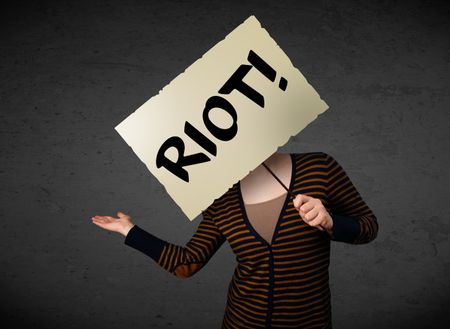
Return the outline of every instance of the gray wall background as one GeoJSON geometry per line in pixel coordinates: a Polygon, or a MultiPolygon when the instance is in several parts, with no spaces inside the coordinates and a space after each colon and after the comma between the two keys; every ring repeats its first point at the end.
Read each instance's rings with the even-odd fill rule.
{"type": "Polygon", "coordinates": [[[118,209],[129,213],[141,227],[172,243],[186,244],[201,219],[190,222],[113,128],[253,13],[331,108],[279,150],[283,152],[325,151],[338,159],[378,218],[381,229],[376,240],[363,246],[332,242],[331,281],[334,328],[443,328],[450,318],[449,171],[449,20],[449,6],[443,1],[239,1],[134,1],[60,1],[20,2],[1,9],[0,80],[1,176],[0,273],[2,321],[14,321],[14,327],[58,328],[220,328],[228,286],[236,262],[227,242],[201,272],[186,280],[176,278],[156,265],[152,260],[123,244],[123,237],[94,227],[89,218],[95,214],[114,215],[118,209]]]}

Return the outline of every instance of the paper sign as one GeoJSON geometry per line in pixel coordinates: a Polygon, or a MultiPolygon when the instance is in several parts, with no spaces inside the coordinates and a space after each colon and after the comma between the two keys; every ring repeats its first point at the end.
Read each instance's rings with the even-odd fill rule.
{"type": "Polygon", "coordinates": [[[253,15],[246,20],[167,85],[156,95],[146,102],[115,128],[153,175],[162,183],[169,194],[191,221],[237,182],[269,157],[292,136],[297,134],[329,107],[306,80],[299,70],[294,67],[289,59],[253,15]]]}

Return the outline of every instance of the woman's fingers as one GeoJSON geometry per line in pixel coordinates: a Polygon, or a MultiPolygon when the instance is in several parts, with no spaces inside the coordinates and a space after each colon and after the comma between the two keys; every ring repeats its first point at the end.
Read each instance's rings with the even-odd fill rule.
{"type": "Polygon", "coordinates": [[[117,220],[114,218],[110,216],[96,216],[92,217],[92,223],[104,229],[115,231],[116,229],[116,227],[119,222],[119,220],[117,220]]]}
{"type": "Polygon", "coordinates": [[[111,222],[119,220],[119,218],[115,218],[110,216],[95,216],[91,218],[94,219],[103,221],[110,222],[111,222]]]}
{"type": "Polygon", "coordinates": [[[117,214],[118,218],[111,216],[104,216],[96,215],[92,217],[91,216],[92,223],[102,228],[107,230],[121,233],[126,225],[132,224],[131,221],[131,217],[123,212],[118,210],[117,214]]]}
{"type": "Polygon", "coordinates": [[[99,221],[93,220],[93,224],[94,224],[100,227],[104,228],[104,223],[99,221]]]}
{"type": "Polygon", "coordinates": [[[315,227],[321,231],[325,231],[325,227],[321,225],[326,223],[321,215],[321,210],[318,204],[322,205],[322,202],[318,199],[302,194],[297,194],[293,201],[294,206],[299,212],[300,217],[309,225],[315,227]]]}
{"type": "Polygon", "coordinates": [[[108,224],[103,221],[99,220],[92,220],[93,224],[95,224],[95,225],[104,229],[107,229],[108,224]]]}
{"type": "Polygon", "coordinates": [[[324,221],[324,220],[323,216],[317,216],[317,217],[310,221],[309,224],[309,225],[318,227],[317,226],[321,227],[321,225],[324,221]]]}
{"type": "Polygon", "coordinates": [[[119,221],[114,218],[110,216],[96,216],[92,217],[92,223],[104,229],[111,231],[117,231],[120,226],[119,221]]]}
{"type": "Polygon", "coordinates": [[[313,208],[305,213],[304,216],[305,221],[311,225],[310,222],[317,218],[317,217],[319,214],[318,208],[314,207],[313,208]]]}
{"type": "Polygon", "coordinates": [[[120,211],[118,211],[117,214],[118,217],[117,218],[110,216],[99,216],[97,215],[92,217],[92,219],[102,219],[110,221],[118,221],[123,218],[128,219],[126,218],[130,218],[130,216],[120,211]]]}
{"type": "Polygon", "coordinates": [[[321,225],[323,221],[323,217],[321,216],[320,211],[315,207],[310,208],[312,209],[306,210],[308,212],[304,213],[302,208],[301,214],[303,214],[303,216],[301,216],[308,225],[315,227],[322,231],[326,230],[321,226],[321,225]]]}
{"type": "Polygon", "coordinates": [[[103,219],[98,219],[100,218],[94,219],[93,217],[92,222],[95,224],[103,224],[101,225],[105,224],[105,220],[103,219]]]}
{"type": "Polygon", "coordinates": [[[303,204],[303,205],[299,207],[299,211],[302,211],[307,213],[308,212],[313,209],[316,205],[312,202],[307,202],[303,204]]]}

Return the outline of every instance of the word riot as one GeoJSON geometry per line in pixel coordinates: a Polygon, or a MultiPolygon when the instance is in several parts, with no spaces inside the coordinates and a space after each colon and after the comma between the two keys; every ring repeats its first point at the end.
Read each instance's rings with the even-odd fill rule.
{"type": "MultiPolygon", "coordinates": [[[[232,140],[236,135],[238,131],[238,127],[237,122],[238,118],[237,113],[234,107],[228,100],[219,95],[215,95],[208,98],[205,104],[202,115],[203,123],[212,136],[219,140],[224,142],[232,140]],[[210,111],[215,108],[218,108],[226,112],[232,119],[232,125],[225,129],[217,126],[211,120],[209,116],[210,111]]],[[[184,155],[185,147],[184,141],[179,136],[172,136],[165,141],[159,149],[156,159],[156,164],[157,168],[163,167],[184,181],[189,183],[189,173],[184,167],[209,161],[211,160],[207,155],[201,152],[188,155],[184,155]],[[175,163],[165,156],[166,151],[174,146],[178,153],[178,157],[175,163]]],[[[218,91],[218,94],[227,95],[236,90],[262,108],[265,106],[264,96],[243,81],[248,72],[254,67],[271,82],[275,81],[277,73],[273,68],[252,50],[250,50],[247,57],[248,62],[252,65],[241,64],[232,75],[218,91]]],[[[193,141],[213,156],[217,156],[217,147],[215,143],[188,122],[186,121],[184,127],[184,133],[193,141]]],[[[282,91],[286,90],[288,82],[284,77],[280,77],[278,86],[282,91]]]]}

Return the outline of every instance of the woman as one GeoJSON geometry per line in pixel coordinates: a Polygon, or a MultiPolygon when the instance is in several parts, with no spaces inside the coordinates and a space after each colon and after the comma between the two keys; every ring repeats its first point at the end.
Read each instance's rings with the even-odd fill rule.
{"type": "Polygon", "coordinates": [[[354,244],[368,243],[377,237],[378,227],[377,219],[354,186],[344,170],[331,155],[321,152],[296,153],[286,154],[276,152],[268,159],[211,204],[202,214],[203,218],[194,234],[184,247],[162,240],[134,224],[127,214],[118,211],[117,218],[109,216],[93,216],[93,223],[107,230],[118,232],[125,236],[125,243],[149,256],[164,269],[180,278],[190,277],[204,266],[225,241],[229,242],[238,262],[229,286],[222,328],[244,329],[257,328],[332,328],[331,305],[328,271],[331,240],[354,244]]]}

